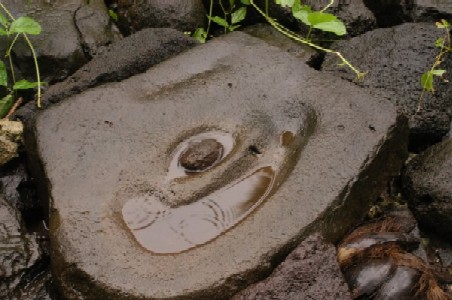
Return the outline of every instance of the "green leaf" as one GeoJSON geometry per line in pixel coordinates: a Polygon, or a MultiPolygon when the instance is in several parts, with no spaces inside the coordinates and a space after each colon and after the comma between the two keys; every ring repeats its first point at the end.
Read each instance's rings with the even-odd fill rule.
{"type": "Polygon", "coordinates": [[[316,25],[313,26],[313,27],[321,30],[327,32],[331,32],[337,35],[342,36],[340,35],[345,35],[347,32],[346,28],[342,21],[338,20],[335,21],[327,22],[320,23],[316,25]]]}
{"type": "Polygon", "coordinates": [[[7,31],[5,29],[1,28],[0,29],[0,36],[7,35],[7,31]]]}
{"type": "Polygon", "coordinates": [[[429,71],[427,72],[426,72],[421,76],[421,80],[422,88],[427,91],[433,92],[433,74],[429,71]]]}
{"type": "Polygon", "coordinates": [[[305,24],[309,26],[311,25],[309,22],[308,18],[308,14],[312,12],[312,10],[310,6],[305,5],[301,5],[301,4],[300,0],[295,0],[294,4],[292,8],[292,13],[295,18],[299,20],[305,24]]]}
{"type": "Polygon", "coordinates": [[[337,17],[329,13],[317,12],[312,12],[308,14],[308,19],[311,25],[317,25],[317,24],[329,22],[337,20],[337,17]]]}
{"type": "Polygon", "coordinates": [[[0,118],[2,118],[6,116],[13,105],[14,103],[12,94],[9,94],[1,99],[0,100],[0,118]]]}
{"type": "Polygon", "coordinates": [[[234,24],[238,23],[245,19],[247,11],[246,7],[242,7],[238,9],[231,14],[231,23],[234,24]]]}
{"type": "Polygon", "coordinates": [[[319,29],[326,32],[331,32],[337,35],[344,35],[347,33],[346,28],[343,22],[338,19],[335,15],[329,13],[317,12],[313,12],[308,14],[307,18],[308,18],[309,25],[313,26],[314,28],[319,29]]]}
{"type": "Polygon", "coordinates": [[[443,38],[438,38],[435,42],[435,46],[440,47],[438,48],[442,48],[444,45],[444,43],[445,39],[443,38]]]}
{"type": "Polygon", "coordinates": [[[233,31],[234,31],[242,25],[232,25],[228,27],[228,30],[232,32],[233,31]]]}
{"type": "Polygon", "coordinates": [[[275,3],[281,5],[283,7],[292,7],[294,3],[295,0],[275,0],[275,3]]]}
{"type": "Polygon", "coordinates": [[[6,28],[8,27],[8,23],[9,23],[8,19],[0,12],[0,24],[6,28]]]}
{"type": "Polygon", "coordinates": [[[1,62],[0,60],[0,86],[4,86],[6,87],[8,83],[8,79],[6,67],[2,60],[1,62]]]}
{"type": "Polygon", "coordinates": [[[24,79],[23,79],[19,81],[18,81],[13,85],[13,89],[16,90],[30,89],[33,88],[37,87],[39,85],[38,82],[31,82],[24,79]]]}
{"type": "Polygon", "coordinates": [[[250,5],[251,4],[249,0],[241,0],[241,3],[244,5],[250,5]]]}
{"type": "Polygon", "coordinates": [[[12,22],[12,23],[9,30],[10,33],[24,33],[34,35],[40,34],[41,32],[41,26],[33,19],[29,17],[24,16],[19,18],[12,22]]]}
{"type": "Polygon", "coordinates": [[[194,38],[200,42],[201,43],[205,43],[207,38],[207,33],[204,28],[197,28],[193,34],[193,38],[194,38]]]}
{"type": "Polygon", "coordinates": [[[109,9],[108,12],[109,15],[112,20],[116,22],[118,21],[118,16],[116,12],[115,12],[111,9],[109,9]]]}
{"type": "Polygon", "coordinates": [[[228,22],[224,19],[218,16],[210,17],[209,15],[208,18],[209,19],[215,23],[223,27],[227,28],[229,26],[228,22]]]}
{"type": "Polygon", "coordinates": [[[234,6],[235,0],[229,0],[229,7],[232,8],[234,6]]]}
{"type": "Polygon", "coordinates": [[[435,70],[431,70],[430,72],[432,75],[440,77],[441,76],[445,73],[446,73],[446,70],[440,69],[433,69],[435,70]]]}

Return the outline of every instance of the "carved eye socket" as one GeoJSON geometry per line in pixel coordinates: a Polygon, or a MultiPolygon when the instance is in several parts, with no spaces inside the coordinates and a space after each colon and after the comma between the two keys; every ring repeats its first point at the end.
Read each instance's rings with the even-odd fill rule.
{"type": "Polygon", "coordinates": [[[187,176],[191,174],[201,173],[211,169],[217,165],[230,154],[234,146],[235,141],[233,135],[229,133],[221,131],[210,131],[195,135],[181,142],[177,147],[172,157],[168,171],[169,179],[173,179],[187,176]]]}
{"type": "Polygon", "coordinates": [[[183,167],[187,172],[200,172],[205,171],[209,169],[222,159],[224,150],[224,146],[217,140],[212,138],[208,138],[200,141],[192,142],[181,154],[178,161],[179,165],[183,167]]]}

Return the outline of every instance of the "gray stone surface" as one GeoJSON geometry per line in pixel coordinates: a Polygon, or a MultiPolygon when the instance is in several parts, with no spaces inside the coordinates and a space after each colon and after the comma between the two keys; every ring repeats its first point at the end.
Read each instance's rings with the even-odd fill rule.
{"type": "MultiPolygon", "coordinates": [[[[421,75],[432,67],[434,57],[438,54],[438,50],[434,45],[435,40],[443,33],[433,24],[415,23],[408,23],[392,28],[378,29],[346,41],[338,42],[334,48],[338,50],[359,69],[368,73],[362,82],[356,83],[361,87],[365,88],[370,94],[388,99],[398,107],[399,112],[406,114],[409,118],[410,130],[410,148],[417,151],[440,140],[448,131],[452,116],[452,87],[450,83],[437,80],[435,84],[436,95],[425,93],[421,112],[416,113],[420,95],[422,90],[420,82],[421,75]]],[[[338,65],[338,59],[332,55],[328,55],[322,66],[322,70],[351,81],[356,76],[351,72],[338,65]]],[[[448,72],[442,77],[452,82],[452,64],[451,55],[444,57],[444,63],[440,66],[448,72]]]]}
{"type": "Polygon", "coordinates": [[[296,57],[240,32],[236,32],[185,52],[129,79],[88,90],[42,112],[25,136],[30,161],[41,163],[33,166],[42,197],[49,199],[53,273],[66,297],[133,299],[226,299],[271,271],[272,265],[281,260],[312,231],[318,230],[330,241],[337,241],[359,219],[366,214],[372,200],[376,198],[390,176],[396,174],[406,157],[407,125],[405,119],[397,117],[395,108],[387,101],[374,98],[353,85],[311,69],[296,57]],[[189,176],[172,169],[174,159],[194,138],[214,136],[229,148],[220,163],[206,173],[189,176]]]}
{"type": "MultiPolygon", "coordinates": [[[[122,80],[138,73],[143,72],[152,66],[195,45],[195,41],[177,30],[166,28],[160,29],[145,29],[112,44],[97,55],[88,63],[81,68],[66,80],[51,86],[47,89],[43,95],[42,104],[44,108],[52,103],[56,103],[70,96],[81,92],[87,89],[104,83],[122,80]]],[[[14,117],[23,120],[27,120],[33,117],[37,109],[35,102],[31,102],[20,108],[16,113],[14,117]]]]}
{"type": "MultiPolygon", "coordinates": [[[[118,38],[110,19],[104,1],[100,0],[91,0],[89,4],[83,0],[57,1],[50,2],[45,0],[32,1],[29,7],[26,1],[19,1],[7,0],[2,2],[12,13],[16,18],[25,15],[25,12],[39,22],[42,28],[42,34],[29,37],[36,51],[40,65],[41,81],[50,82],[63,80],[89,60],[90,55],[96,53],[98,47],[110,43],[118,38]]],[[[29,74],[32,79],[35,72],[34,65],[29,47],[23,39],[19,39],[13,50],[16,62],[23,74],[29,74]]],[[[1,50],[8,45],[1,40],[1,50]]]]}
{"type": "Polygon", "coordinates": [[[269,299],[280,300],[298,300],[315,299],[348,300],[352,298],[347,284],[344,279],[338,264],[336,254],[336,249],[334,245],[326,243],[319,234],[313,234],[308,237],[293,251],[289,255],[273,272],[267,279],[250,286],[233,297],[231,300],[265,300],[269,299]]]}
{"type": "Polygon", "coordinates": [[[280,33],[275,29],[271,26],[266,24],[257,24],[250,26],[246,27],[243,31],[248,34],[261,39],[270,45],[275,46],[294,55],[299,58],[305,61],[306,63],[311,64],[318,55],[314,49],[310,47],[297,42],[287,37],[280,33]]]}
{"type": "Polygon", "coordinates": [[[410,207],[420,224],[441,234],[446,239],[452,242],[452,141],[450,138],[442,142],[431,147],[411,161],[408,165],[403,178],[403,187],[405,195],[409,202],[410,207]]]}
{"type": "Polygon", "coordinates": [[[207,13],[201,0],[143,0],[133,1],[128,0],[124,1],[118,1],[118,25],[122,31],[127,35],[145,28],[172,28],[184,31],[192,31],[199,27],[203,26],[205,22],[207,13]]]}

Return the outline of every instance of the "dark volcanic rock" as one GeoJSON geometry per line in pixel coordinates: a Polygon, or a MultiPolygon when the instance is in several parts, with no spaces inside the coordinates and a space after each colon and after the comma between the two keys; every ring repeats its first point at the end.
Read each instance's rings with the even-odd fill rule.
{"type": "Polygon", "coordinates": [[[3,199],[2,195],[0,195],[0,295],[5,296],[9,299],[11,295],[22,284],[24,279],[31,268],[35,266],[41,258],[41,252],[34,236],[26,235],[22,227],[18,212],[3,199]]]}
{"type": "Polygon", "coordinates": [[[33,167],[44,200],[49,200],[52,267],[58,284],[67,298],[85,297],[89,299],[226,299],[271,272],[272,265],[283,258],[312,232],[319,230],[328,241],[337,241],[359,220],[364,216],[391,176],[397,174],[406,156],[407,120],[398,116],[395,107],[387,101],[369,95],[355,85],[312,69],[295,56],[241,32],[234,32],[192,49],[128,79],[87,90],[47,109],[38,115],[33,127],[26,131],[25,140],[30,160],[40,164],[42,172],[33,167]],[[207,172],[172,177],[169,168],[181,145],[191,137],[219,133],[232,138],[229,154],[207,172]]]}
{"type": "Polygon", "coordinates": [[[325,242],[319,234],[313,234],[305,239],[273,272],[267,279],[250,286],[233,297],[231,300],[265,300],[269,299],[282,300],[326,299],[336,300],[351,299],[351,295],[338,265],[336,255],[336,250],[334,245],[325,242]]]}
{"type": "Polygon", "coordinates": [[[450,241],[452,241],[452,139],[449,138],[442,142],[431,147],[416,157],[409,163],[403,177],[403,188],[405,195],[409,202],[409,205],[420,224],[441,234],[450,241]]]}
{"type": "MultiPolygon", "coordinates": [[[[139,32],[112,44],[100,54],[96,56],[87,64],[63,82],[50,86],[43,95],[42,104],[45,107],[52,103],[56,103],[70,96],[81,92],[87,89],[104,83],[118,81],[144,71],[154,65],[195,45],[195,41],[176,30],[167,28],[168,29],[146,29],[139,32]]],[[[35,103],[29,103],[16,112],[15,117],[23,120],[27,120],[31,118],[37,110],[35,103]]]]}
{"type": "Polygon", "coordinates": [[[141,0],[135,1],[128,0],[124,1],[118,1],[118,25],[122,31],[127,35],[145,28],[172,28],[184,31],[192,31],[198,27],[202,27],[206,19],[206,12],[202,0],[141,0]]]}
{"type": "MultiPolygon", "coordinates": [[[[17,1],[7,0],[1,2],[11,10],[15,17],[24,16],[26,12],[40,23],[42,30],[42,34],[34,36],[30,35],[30,39],[36,51],[40,66],[41,80],[49,83],[62,80],[72,73],[88,61],[89,55],[95,53],[99,46],[108,44],[115,40],[117,36],[109,18],[104,1],[100,0],[91,0],[88,5],[84,0],[60,1],[56,4],[45,0],[31,1],[29,6],[26,1],[17,1]]],[[[13,50],[15,60],[23,74],[30,74],[34,82],[35,69],[30,50],[24,39],[19,39],[13,50]]],[[[0,49],[7,46],[2,39],[0,49]]]]}
{"type": "MultiPolygon", "coordinates": [[[[422,73],[430,69],[438,50],[434,45],[435,40],[442,34],[434,24],[414,23],[408,23],[392,28],[375,30],[349,40],[338,42],[334,48],[338,50],[358,68],[368,73],[362,82],[357,83],[371,94],[388,99],[398,107],[399,112],[406,114],[409,118],[410,128],[410,149],[415,150],[425,149],[425,147],[441,140],[444,135],[449,131],[452,113],[452,85],[447,82],[438,81],[435,85],[436,94],[425,93],[421,111],[416,113],[419,97],[422,91],[420,80],[422,73]]],[[[321,69],[351,81],[355,75],[347,69],[339,66],[337,56],[328,55],[321,69]]],[[[440,67],[448,71],[443,78],[452,81],[452,57],[449,53],[440,67]]]]}
{"type": "Polygon", "coordinates": [[[390,1],[384,0],[364,0],[364,3],[372,10],[376,17],[379,27],[388,27],[400,24],[406,22],[433,22],[438,21],[443,18],[452,21],[452,2],[448,0],[441,1],[425,0],[394,0],[390,1]]]}

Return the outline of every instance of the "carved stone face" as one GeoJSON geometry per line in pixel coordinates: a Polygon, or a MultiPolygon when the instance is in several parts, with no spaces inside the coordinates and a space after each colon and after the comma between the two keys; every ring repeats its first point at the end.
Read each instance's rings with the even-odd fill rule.
{"type": "Polygon", "coordinates": [[[254,130],[250,127],[244,127],[238,132],[229,132],[217,129],[202,128],[200,132],[187,137],[178,143],[169,143],[175,148],[167,152],[170,156],[167,173],[146,192],[124,196],[126,199],[121,211],[123,220],[139,245],[156,254],[174,254],[205,244],[231,229],[254,211],[268,199],[290,169],[307,139],[307,125],[313,127],[313,122],[305,110],[300,110],[297,117],[278,128],[272,117],[262,112],[255,119],[264,120],[265,130],[254,130]],[[190,188],[203,181],[207,184],[207,188],[201,187],[202,194],[190,188]],[[181,193],[168,192],[176,189],[181,193]],[[189,190],[194,196],[190,197],[189,190]],[[209,179],[211,177],[220,179],[209,179]]]}

